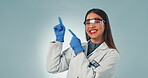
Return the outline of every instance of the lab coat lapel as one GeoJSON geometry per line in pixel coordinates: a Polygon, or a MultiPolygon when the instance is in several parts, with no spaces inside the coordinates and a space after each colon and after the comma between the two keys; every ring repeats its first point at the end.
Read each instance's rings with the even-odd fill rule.
{"type": "Polygon", "coordinates": [[[87,56],[89,59],[93,59],[93,58],[97,57],[103,53],[103,51],[102,50],[107,48],[108,47],[104,41],[103,43],[90,54],[87,56]]]}

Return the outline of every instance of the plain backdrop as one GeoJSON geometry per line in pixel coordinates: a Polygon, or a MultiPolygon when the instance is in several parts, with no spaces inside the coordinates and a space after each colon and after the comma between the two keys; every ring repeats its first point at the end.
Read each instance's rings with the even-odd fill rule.
{"type": "Polygon", "coordinates": [[[46,62],[46,58],[49,44],[49,42],[55,40],[55,35],[53,29],[54,26],[58,24],[58,15],[62,18],[63,23],[66,27],[65,40],[63,48],[64,49],[68,48],[72,36],[67,30],[70,29],[80,38],[82,42],[85,42],[85,27],[83,24],[84,18],[87,11],[93,8],[99,8],[104,10],[108,14],[111,26],[112,33],[113,35],[114,41],[120,53],[120,60],[118,64],[117,70],[113,78],[148,78],[147,71],[148,73],[148,63],[147,59],[148,51],[148,37],[147,33],[148,25],[147,27],[148,19],[148,9],[147,0],[0,0],[0,78],[66,78],[67,71],[59,74],[51,74],[47,72],[45,66],[46,62]]]}

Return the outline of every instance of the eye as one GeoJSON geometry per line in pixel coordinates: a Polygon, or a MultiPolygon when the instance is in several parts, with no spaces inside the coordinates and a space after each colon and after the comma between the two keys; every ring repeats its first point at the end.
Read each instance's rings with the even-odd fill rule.
{"type": "Polygon", "coordinates": [[[95,20],[95,23],[100,23],[100,20],[95,20]]]}
{"type": "Polygon", "coordinates": [[[90,21],[86,21],[85,24],[90,24],[90,21]]]}

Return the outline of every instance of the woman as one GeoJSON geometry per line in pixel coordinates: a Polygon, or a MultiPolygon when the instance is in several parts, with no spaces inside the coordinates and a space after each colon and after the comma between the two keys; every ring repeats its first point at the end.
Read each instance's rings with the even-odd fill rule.
{"type": "Polygon", "coordinates": [[[48,72],[53,73],[62,72],[68,70],[67,78],[112,78],[113,74],[114,74],[119,57],[119,53],[118,53],[113,40],[110,27],[109,21],[107,15],[103,10],[99,9],[92,9],[88,11],[85,17],[85,21],[84,22],[85,26],[86,38],[88,42],[84,43],[81,44],[81,42],[79,38],[70,30],[69,29],[70,32],[73,36],[70,43],[71,48],[69,48],[63,51],[61,55],[62,47],[62,42],[64,42],[65,27],[62,23],[61,19],[59,17],[59,20],[60,24],[59,24],[54,27],[54,31],[56,35],[56,41],[50,43],[49,52],[48,51],[47,62],[47,68],[48,72]]]}

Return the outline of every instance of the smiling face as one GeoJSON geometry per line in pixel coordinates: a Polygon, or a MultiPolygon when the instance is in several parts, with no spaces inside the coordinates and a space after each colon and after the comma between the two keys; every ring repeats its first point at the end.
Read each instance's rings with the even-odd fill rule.
{"type": "MultiPolygon", "coordinates": [[[[97,21],[93,23],[91,23],[92,22],[94,21],[92,20],[90,21],[90,25],[85,24],[87,25],[86,26],[85,30],[88,35],[91,39],[92,42],[95,43],[100,43],[104,41],[103,34],[105,27],[103,22],[101,21],[97,22],[97,21]]],[[[89,13],[86,18],[86,20],[90,19],[97,19],[95,18],[100,19],[101,19],[103,18],[98,15],[92,12],[93,13],[89,13]]]]}

